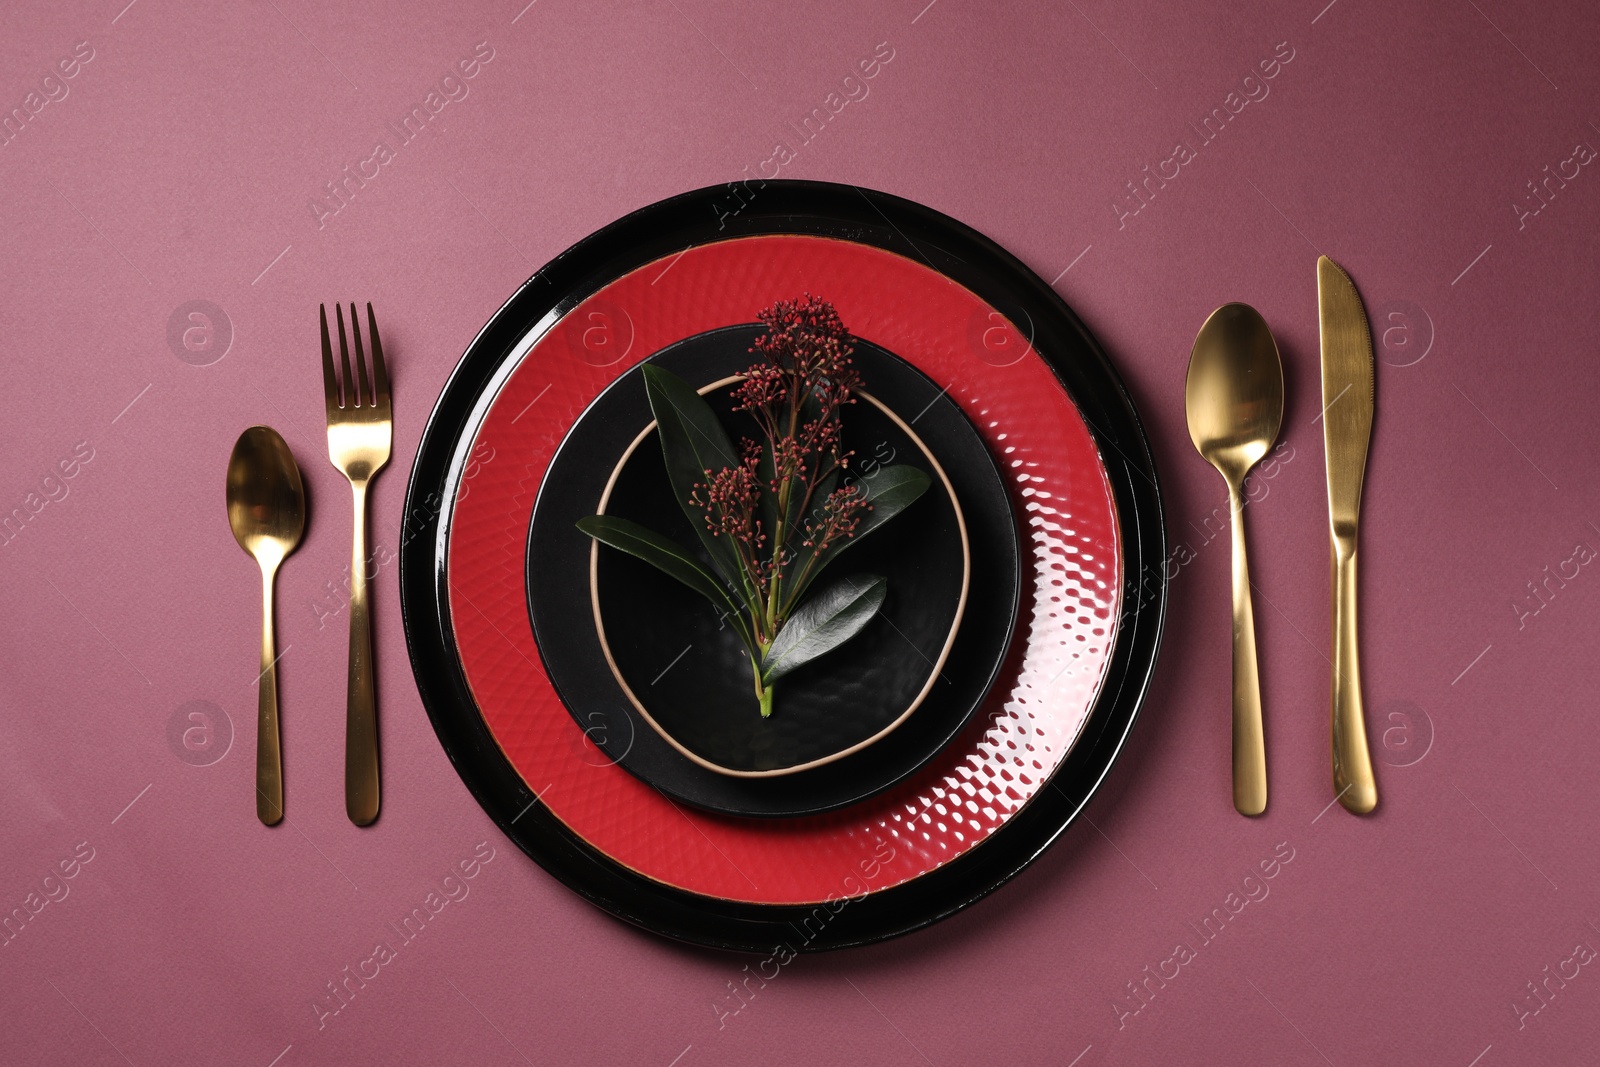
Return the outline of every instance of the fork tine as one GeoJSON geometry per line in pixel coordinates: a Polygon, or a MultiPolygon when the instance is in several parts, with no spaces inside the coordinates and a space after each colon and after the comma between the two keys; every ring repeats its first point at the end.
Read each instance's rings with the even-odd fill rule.
{"type": "Polygon", "coordinates": [[[374,312],[371,303],[366,304],[369,324],[369,338],[373,363],[373,381],[378,404],[383,404],[389,402],[389,384],[374,312]]]}
{"type": "Polygon", "coordinates": [[[360,396],[354,392],[354,381],[351,376],[351,371],[346,340],[346,332],[342,312],[342,305],[336,304],[336,314],[339,336],[341,379],[343,387],[344,406],[358,406],[360,396]]]}
{"type": "Polygon", "coordinates": [[[368,378],[358,314],[354,302],[352,302],[351,326],[356,368],[359,385],[358,394],[358,405],[363,404],[368,407],[375,406],[374,396],[368,378]]]}
{"type": "Polygon", "coordinates": [[[321,340],[322,362],[326,406],[330,412],[340,407],[339,384],[335,374],[332,358],[329,332],[326,317],[325,305],[319,305],[319,315],[321,331],[321,340]]]}

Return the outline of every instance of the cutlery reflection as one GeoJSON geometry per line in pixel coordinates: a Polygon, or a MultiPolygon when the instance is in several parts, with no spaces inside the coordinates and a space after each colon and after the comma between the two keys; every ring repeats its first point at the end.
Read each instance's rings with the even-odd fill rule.
{"type": "Polygon", "coordinates": [[[1262,317],[1248,305],[1230,302],[1215,310],[1199,331],[1192,351],[1186,384],[1186,411],[1191,439],[1200,454],[1222,474],[1229,488],[1232,534],[1233,637],[1233,709],[1232,720],[1233,796],[1236,809],[1245,816],[1262,814],[1268,798],[1261,701],[1251,593],[1243,521],[1243,484],[1250,469],[1269,451],[1279,433],[1284,402],[1282,367],[1275,340],[1262,317]]]}
{"type": "Polygon", "coordinates": [[[276,431],[262,425],[245,430],[234,447],[227,472],[226,500],[230,525],[238,544],[257,560],[262,572],[263,586],[262,637],[258,686],[257,777],[257,815],[265,825],[276,825],[283,817],[283,786],[277,694],[273,599],[275,573],[285,557],[299,544],[305,526],[305,497],[300,472],[286,443],[276,431]]]}
{"type": "Polygon", "coordinates": [[[366,305],[372,354],[372,374],[369,380],[355,303],[350,304],[356,375],[352,377],[342,307],[336,305],[340,367],[335,373],[325,308],[320,308],[321,345],[330,461],[350,482],[353,492],[353,550],[350,577],[350,622],[345,767],[346,815],[358,826],[370,825],[378,816],[380,799],[373,655],[367,579],[366,501],[369,482],[391,457],[392,407],[387,373],[372,305],[366,305]]]}

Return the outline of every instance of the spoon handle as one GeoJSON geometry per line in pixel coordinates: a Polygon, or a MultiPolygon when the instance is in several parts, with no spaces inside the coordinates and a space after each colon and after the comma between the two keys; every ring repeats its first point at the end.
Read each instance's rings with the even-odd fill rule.
{"type": "Polygon", "coordinates": [[[283,779],[280,742],[274,625],[274,589],[275,567],[263,567],[263,607],[261,653],[261,671],[258,681],[258,721],[256,781],[257,791],[256,804],[259,820],[266,825],[275,825],[283,819],[283,779]]]}
{"type": "Polygon", "coordinates": [[[1244,502],[1240,486],[1229,484],[1232,538],[1233,634],[1233,698],[1232,731],[1233,795],[1236,809],[1243,815],[1259,815],[1265,810],[1267,799],[1267,775],[1255,631],[1244,527],[1244,502]]]}
{"type": "Polygon", "coordinates": [[[368,588],[366,537],[367,481],[352,479],[354,498],[354,525],[351,573],[350,632],[347,701],[347,728],[345,762],[345,791],[347,815],[357,826],[368,826],[377,819],[380,802],[380,792],[372,638],[368,588]]]}

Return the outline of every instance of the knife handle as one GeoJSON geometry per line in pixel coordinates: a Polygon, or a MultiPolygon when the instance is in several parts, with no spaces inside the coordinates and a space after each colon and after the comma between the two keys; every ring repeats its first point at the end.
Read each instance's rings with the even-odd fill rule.
{"type": "Polygon", "coordinates": [[[1232,739],[1233,792],[1234,805],[1239,813],[1252,816],[1262,814],[1267,804],[1267,781],[1262,712],[1253,610],[1243,520],[1243,499],[1240,487],[1230,484],[1230,499],[1232,538],[1233,636],[1233,680],[1232,739]]]}
{"type": "Polygon", "coordinates": [[[1354,535],[1346,539],[1335,538],[1333,557],[1334,613],[1333,626],[1332,741],[1333,783],[1339,802],[1353,814],[1370,813],[1377,805],[1377,792],[1366,735],[1360,683],[1357,618],[1357,571],[1354,535]]]}

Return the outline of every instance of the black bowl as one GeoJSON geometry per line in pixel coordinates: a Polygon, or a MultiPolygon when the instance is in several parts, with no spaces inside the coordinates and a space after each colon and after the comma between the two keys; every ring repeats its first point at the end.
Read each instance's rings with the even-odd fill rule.
{"type": "MultiPolygon", "coordinates": [[[[906,512],[839,556],[818,586],[849,574],[886,576],[890,593],[879,616],[856,638],[778,683],[774,715],[760,718],[748,663],[738,638],[707,600],[639,560],[600,545],[591,589],[589,540],[573,524],[598,509],[604,485],[618,471],[605,511],[645,524],[699,554],[698,540],[672,493],[653,432],[617,465],[651,417],[640,367],[621,375],[574,423],[549,466],[535,508],[529,537],[528,596],[534,630],[550,677],[576,721],[605,753],[653,787],[698,807],[730,814],[767,816],[813,814],[859,801],[904,779],[956,736],[989,692],[1015,627],[1019,587],[1017,535],[1001,475],[980,436],[939,386],[914,367],[876,346],[858,341],[856,359],[871,395],[913,427],[903,427],[865,398],[845,411],[845,436],[859,463],[911,463],[930,473],[934,484],[906,512]],[[927,446],[951,483],[948,490],[922,448],[927,446]],[[590,623],[597,602],[604,636],[590,623]],[[971,556],[963,610],[964,561],[971,556]]],[[[649,358],[699,388],[744,370],[760,327],[754,324],[706,332],[670,346],[649,358]]],[[[735,438],[756,428],[722,388],[707,395],[735,438]]]]}

